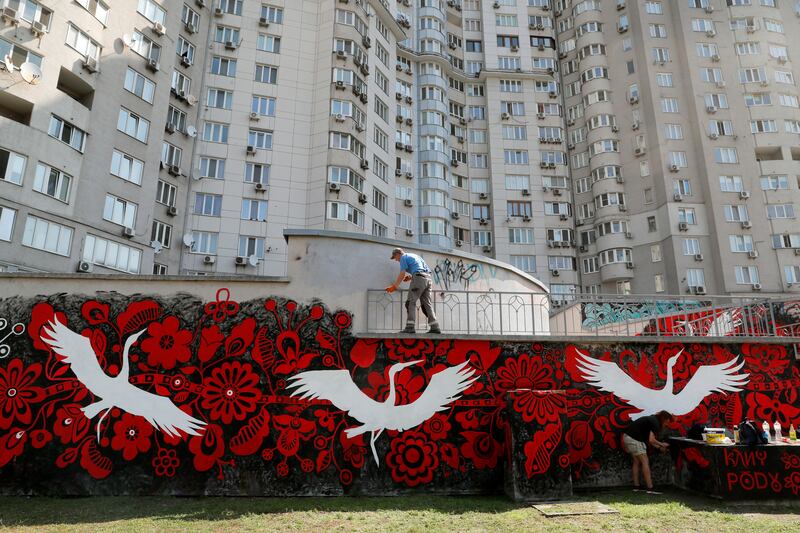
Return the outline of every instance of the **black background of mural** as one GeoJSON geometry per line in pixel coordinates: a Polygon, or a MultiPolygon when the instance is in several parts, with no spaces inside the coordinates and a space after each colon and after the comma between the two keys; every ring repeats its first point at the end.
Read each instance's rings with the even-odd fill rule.
{"type": "MultiPolygon", "coordinates": [[[[485,433],[487,446],[504,445],[508,428],[506,411],[488,391],[490,385],[499,387],[508,372],[529,375],[537,374],[530,365],[526,373],[519,370],[520,364],[535,365],[542,377],[529,383],[512,382],[513,388],[570,388],[570,400],[576,413],[563,422],[561,446],[569,446],[573,457],[572,469],[575,487],[602,487],[630,483],[630,460],[611,443],[618,440],[626,405],[584,383],[571,380],[566,363],[569,347],[566,343],[507,341],[498,344],[484,341],[375,340],[353,338],[347,311],[329,311],[320,301],[295,305],[285,298],[258,299],[240,303],[237,313],[214,323],[209,319],[208,303],[184,293],[169,297],[126,296],[114,293],[100,293],[93,297],[60,294],[36,299],[8,298],[0,301],[0,315],[10,323],[29,323],[33,306],[44,301],[67,316],[69,327],[79,333],[85,328],[101,329],[111,341],[116,333],[106,325],[89,325],[81,310],[86,301],[97,301],[109,307],[108,317],[118,317],[133,301],[154,300],[162,308],[159,317],[178,316],[182,328],[195,332],[212,323],[227,340],[244,319],[254,318],[256,330],[265,326],[269,341],[275,344],[281,331],[296,329],[299,351],[320,353],[304,370],[338,368],[323,363],[323,354],[341,358],[357,385],[364,391],[378,388],[370,379],[400,360],[425,359],[428,373],[435,363],[442,367],[453,365],[447,360],[459,351],[472,362],[492,351],[494,358],[477,383],[483,388],[473,396],[484,401],[482,405],[457,404],[452,407],[450,426],[442,440],[434,441],[431,432],[421,427],[402,434],[384,433],[375,443],[382,464],[376,465],[367,446],[346,449],[338,434],[339,430],[320,422],[319,409],[351,426],[356,424],[331,405],[298,406],[283,400],[263,403],[271,420],[297,408],[297,418],[315,422],[314,434],[331,442],[331,462],[340,466],[304,471],[302,458],[320,461],[321,452],[313,438],[299,440],[295,455],[281,458],[288,471],[278,473],[279,456],[264,457],[264,448],[275,448],[281,433],[273,426],[257,453],[237,455],[230,451],[230,443],[254,417],[222,424],[220,438],[227,445],[213,467],[201,471],[192,467],[195,456],[185,442],[163,447],[174,451],[180,464],[172,476],[154,476],[155,448],[127,460],[107,447],[100,451],[113,462],[113,471],[104,479],[95,479],[75,461],[62,469],[54,465],[66,447],[56,439],[37,449],[29,439],[24,450],[0,468],[0,494],[84,495],[88,494],[265,495],[388,494],[411,492],[434,493],[481,493],[502,491],[505,454],[481,456],[478,444],[465,453],[476,430],[485,433]],[[422,450],[443,452],[446,445],[461,453],[451,465],[437,458],[437,466],[419,467],[410,474],[390,465],[389,457],[401,457],[399,441],[411,447],[416,434],[422,450]],[[455,423],[456,415],[473,411],[482,425],[470,428],[455,423]],[[375,358],[365,366],[354,364],[366,349],[375,358]],[[590,442],[580,441],[581,424],[586,424],[590,442]],[[353,453],[364,455],[360,468],[353,467],[353,453]],[[266,309],[266,301],[274,302],[273,311],[266,309]],[[606,424],[589,427],[600,418],[606,424]],[[591,404],[591,414],[582,406],[591,404]]],[[[595,358],[608,353],[643,374],[656,372],[656,354],[665,344],[647,343],[624,344],[607,342],[580,346],[595,358]]],[[[27,332],[7,339],[11,354],[0,362],[0,370],[19,358],[26,366],[36,363],[45,364],[48,353],[36,348],[27,332]]],[[[283,386],[288,375],[279,376],[256,370],[263,395],[288,396],[283,386]]],[[[656,479],[665,482],[670,464],[667,456],[654,457],[656,479]]],[[[258,369],[252,339],[248,348],[234,359],[258,369]]],[[[189,346],[194,364],[201,339],[196,334],[189,346]]],[[[778,379],[791,379],[794,370],[791,364],[774,376],[778,379]]],[[[743,345],[727,344],[723,348],[734,355],[743,355],[743,345]]],[[[423,376],[423,369],[411,367],[408,376],[423,376]]],[[[652,377],[653,386],[664,386],[663,377],[652,377]]],[[[133,379],[142,372],[132,363],[130,374],[133,379]]],[[[36,384],[43,387],[51,384],[41,375],[36,384]]],[[[0,431],[0,440],[18,425],[0,431]]],[[[720,399],[719,409],[723,409],[730,398],[720,399]]],[[[180,366],[164,373],[179,375],[180,366]]],[[[558,466],[558,454],[552,454],[552,464],[558,466]]],[[[91,401],[86,397],[77,403],[86,406],[91,401]]],[[[90,423],[93,436],[96,418],[90,423]]]]}

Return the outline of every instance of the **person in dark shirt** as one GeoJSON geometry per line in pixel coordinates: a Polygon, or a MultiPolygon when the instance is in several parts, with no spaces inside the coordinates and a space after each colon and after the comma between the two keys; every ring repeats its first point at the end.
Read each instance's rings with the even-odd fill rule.
{"type": "Polygon", "coordinates": [[[673,416],[666,411],[660,411],[656,415],[644,416],[632,422],[625,430],[623,436],[623,446],[626,452],[632,456],[633,461],[632,472],[634,491],[640,490],[640,471],[644,478],[647,494],[661,494],[654,491],[647,452],[647,444],[651,445],[662,452],[666,451],[669,445],[658,440],[657,436],[661,431],[663,424],[672,420],[673,416]]]}

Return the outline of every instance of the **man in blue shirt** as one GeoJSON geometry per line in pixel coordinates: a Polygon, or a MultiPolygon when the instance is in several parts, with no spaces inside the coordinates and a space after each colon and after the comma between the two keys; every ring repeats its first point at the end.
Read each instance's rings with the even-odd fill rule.
{"type": "Polygon", "coordinates": [[[432,282],[430,269],[423,259],[418,254],[406,253],[400,248],[393,248],[391,259],[398,261],[400,265],[400,272],[394,283],[385,290],[390,293],[394,292],[403,281],[411,281],[408,296],[406,303],[407,319],[405,329],[400,333],[416,333],[416,301],[420,301],[423,314],[427,317],[430,328],[428,333],[439,334],[441,333],[432,304],[431,292],[432,282]]]}

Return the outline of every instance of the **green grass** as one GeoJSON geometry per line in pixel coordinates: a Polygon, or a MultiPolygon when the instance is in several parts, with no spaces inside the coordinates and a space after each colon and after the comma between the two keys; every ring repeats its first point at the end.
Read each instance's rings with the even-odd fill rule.
{"type": "Polygon", "coordinates": [[[511,502],[503,497],[466,497],[408,496],[388,498],[193,498],[141,497],[52,499],[46,498],[0,497],[0,531],[129,531],[139,533],[154,531],[265,531],[326,533],[331,532],[435,532],[586,531],[667,532],[796,531],[800,528],[800,501],[779,505],[731,505],[678,492],[668,492],[664,497],[616,491],[577,496],[576,500],[596,500],[617,510],[620,514],[546,518],[530,506],[511,502]]]}

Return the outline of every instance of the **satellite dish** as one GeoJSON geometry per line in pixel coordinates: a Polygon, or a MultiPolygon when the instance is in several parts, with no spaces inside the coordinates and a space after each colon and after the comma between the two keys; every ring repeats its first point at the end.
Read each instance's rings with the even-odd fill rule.
{"type": "Polygon", "coordinates": [[[192,138],[195,138],[197,135],[197,129],[193,126],[188,126],[186,132],[187,130],[187,135],[192,138]]]}
{"type": "Polygon", "coordinates": [[[257,266],[259,262],[259,259],[257,255],[253,254],[248,257],[248,263],[252,266],[257,266]]]}
{"type": "Polygon", "coordinates": [[[123,34],[122,39],[122,40],[125,45],[125,46],[130,47],[132,44],[132,39],[131,35],[127,34],[123,34]]]}
{"type": "Polygon", "coordinates": [[[13,62],[12,57],[9,55],[5,55],[3,61],[5,67],[9,72],[13,72],[15,70],[15,66],[13,62]]]}
{"type": "Polygon", "coordinates": [[[196,104],[198,100],[196,96],[192,95],[188,95],[186,98],[187,102],[190,106],[192,106],[196,104]]]}
{"type": "Polygon", "coordinates": [[[186,233],[188,234],[184,234],[182,239],[185,246],[189,247],[193,246],[194,242],[193,235],[190,233],[186,233]]]}
{"type": "Polygon", "coordinates": [[[163,246],[160,241],[154,240],[150,242],[150,246],[154,249],[154,254],[159,254],[162,250],[163,246]]]}
{"type": "Polygon", "coordinates": [[[21,65],[20,69],[23,80],[32,85],[36,85],[40,82],[42,77],[42,73],[41,68],[37,65],[30,62],[26,62],[21,65]]]}

